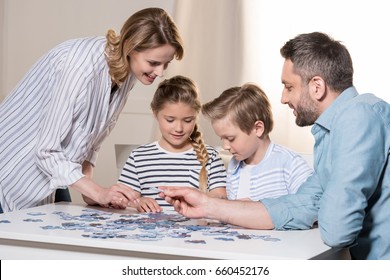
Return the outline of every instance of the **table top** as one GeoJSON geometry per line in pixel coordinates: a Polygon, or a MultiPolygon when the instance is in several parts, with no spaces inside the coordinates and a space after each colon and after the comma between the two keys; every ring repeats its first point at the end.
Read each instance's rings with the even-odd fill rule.
{"type": "Polygon", "coordinates": [[[167,254],[182,257],[194,257],[212,259],[311,259],[332,249],[322,242],[318,229],[286,231],[262,230],[250,230],[225,224],[212,220],[186,218],[173,211],[154,214],[138,213],[133,209],[120,210],[86,206],[67,203],[56,203],[23,210],[0,214],[0,240],[15,240],[88,247],[158,254],[167,254]]]}

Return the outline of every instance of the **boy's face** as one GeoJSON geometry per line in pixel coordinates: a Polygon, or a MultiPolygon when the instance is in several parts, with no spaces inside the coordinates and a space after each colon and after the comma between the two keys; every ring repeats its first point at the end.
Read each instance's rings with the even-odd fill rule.
{"type": "Polygon", "coordinates": [[[229,117],[225,117],[225,118],[213,121],[212,124],[215,133],[221,138],[222,144],[222,148],[230,152],[234,156],[236,160],[240,161],[244,160],[246,164],[254,164],[258,163],[261,159],[261,154],[259,158],[259,148],[263,140],[259,137],[263,134],[263,130],[259,131],[259,130],[255,125],[252,131],[248,134],[240,129],[236,124],[231,121],[229,117]]]}

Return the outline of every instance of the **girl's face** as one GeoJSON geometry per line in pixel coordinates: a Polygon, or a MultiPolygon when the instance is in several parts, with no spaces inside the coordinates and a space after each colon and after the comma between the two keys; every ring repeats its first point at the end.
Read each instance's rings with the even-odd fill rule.
{"type": "Polygon", "coordinates": [[[231,121],[229,117],[225,117],[225,118],[212,121],[212,126],[214,131],[220,138],[222,142],[222,148],[229,151],[238,161],[245,161],[246,164],[254,164],[258,163],[260,157],[259,152],[260,151],[259,147],[261,143],[260,137],[264,131],[254,125],[253,130],[248,134],[240,129],[236,124],[231,121]]]}
{"type": "Polygon", "coordinates": [[[162,46],[150,49],[140,52],[133,51],[130,55],[130,69],[132,74],[135,75],[138,80],[145,85],[149,85],[153,83],[156,77],[162,77],[164,71],[168,66],[168,65],[173,59],[176,52],[175,48],[168,44],[162,46]]]}
{"type": "Polygon", "coordinates": [[[190,139],[189,139],[194,129],[197,119],[198,114],[195,109],[186,104],[180,102],[178,103],[171,103],[167,102],[159,112],[155,112],[155,116],[158,122],[160,131],[163,137],[160,140],[160,146],[169,151],[174,152],[180,152],[188,150],[191,146],[190,139]]]}

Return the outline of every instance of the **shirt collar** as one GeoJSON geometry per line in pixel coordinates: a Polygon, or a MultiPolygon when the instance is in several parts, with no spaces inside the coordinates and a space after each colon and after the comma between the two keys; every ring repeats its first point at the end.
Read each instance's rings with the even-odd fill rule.
{"type": "Polygon", "coordinates": [[[316,121],[314,126],[312,128],[312,133],[314,134],[320,129],[318,126],[322,127],[330,131],[330,127],[334,117],[341,106],[350,100],[358,95],[356,88],[352,86],[343,91],[329,106],[319,117],[316,121]]]}
{"type": "MultiPolygon", "coordinates": [[[[235,173],[236,173],[240,166],[241,168],[245,165],[246,165],[244,161],[238,161],[233,157],[231,160],[231,167],[233,175],[235,173]]],[[[269,157],[274,148],[274,146],[275,144],[271,141],[267,149],[266,154],[265,154],[263,159],[260,162],[254,166],[254,170],[264,161],[269,157]]]]}

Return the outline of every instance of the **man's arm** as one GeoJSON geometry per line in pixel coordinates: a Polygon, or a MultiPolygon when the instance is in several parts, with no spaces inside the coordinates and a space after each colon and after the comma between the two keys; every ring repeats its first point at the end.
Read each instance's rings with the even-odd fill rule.
{"type": "Polygon", "coordinates": [[[167,202],[173,205],[176,211],[185,216],[191,218],[203,218],[216,219],[231,224],[254,229],[273,229],[274,227],[270,217],[265,207],[261,202],[245,201],[233,201],[211,197],[193,188],[183,187],[161,187],[159,188],[164,191],[160,193],[160,196],[165,198],[167,202]]]}

